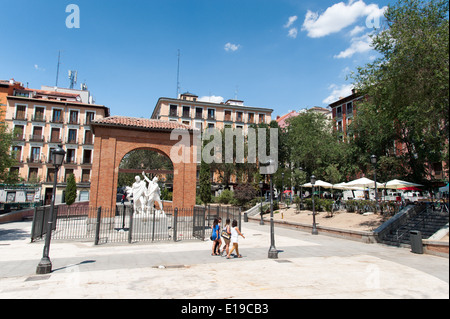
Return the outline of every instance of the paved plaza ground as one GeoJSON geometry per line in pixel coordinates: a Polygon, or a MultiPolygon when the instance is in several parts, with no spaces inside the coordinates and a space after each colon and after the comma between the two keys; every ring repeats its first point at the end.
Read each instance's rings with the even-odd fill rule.
{"type": "Polygon", "coordinates": [[[30,244],[31,221],[0,225],[0,298],[94,298],[235,299],[262,299],[285,298],[289,299],[348,298],[426,298],[449,298],[449,259],[428,255],[416,255],[406,248],[399,248],[376,244],[368,244],[320,235],[314,237],[311,233],[276,227],[276,246],[279,251],[279,259],[273,260],[267,258],[270,241],[269,222],[262,226],[255,222],[243,223],[242,230],[247,239],[240,239],[241,259],[230,259],[211,256],[211,241],[190,241],[170,243],[104,245],[94,246],[92,242],[69,242],[53,241],[49,252],[53,263],[53,273],[39,277],[35,273],[36,267],[42,255],[43,242],[30,244]]]}

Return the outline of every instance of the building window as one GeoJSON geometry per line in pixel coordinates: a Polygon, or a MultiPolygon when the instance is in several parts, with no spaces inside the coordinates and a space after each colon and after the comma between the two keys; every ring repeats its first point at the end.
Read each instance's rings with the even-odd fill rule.
{"type": "Polygon", "coordinates": [[[182,117],[186,118],[190,118],[190,107],[186,106],[183,106],[183,108],[182,117]]]}
{"type": "Polygon", "coordinates": [[[178,115],[178,106],[176,105],[170,105],[170,111],[169,116],[173,117],[177,117],[178,115]]]}
{"type": "Polygon", "coordinates": [[[213,123],[208,123],[208,128],[210,129],[214,129],[215,128],[215,124],[213,123]]]}
{"type": "Polygon", "coordinates": [[[83,159],[83,164],[91,164],[92,152],[92,150],[84,150],[83,159]]]}
{"type": "Polygon", "coordinates": [[[85,132],[85,138],[84,143],[88,145],[92,145],[93,143],[93,136],[92,131],[88,130],[86,131],[85,132]]]}
{"type": "Polygon", "coordinates": [[[208,120],[215,120],[215,109],[208,109],[208,120]]]}
{"type": "Polygon", "coordinates": [[[51,134],[50,139],[51,143],[59,143],[61,142],[60,133],[60,128],[52,128],[51,130],[51,134]]]}
{"type": "Polygon", "coordinates": [[[94,122],[95,117],[95,113],[93,112],[86,112],[86,124],[90,124],[93,120],[94,122]]]}
{"type": "Polygon", "coordinates": [[[68,135],[68,139],[67,143],[70,144],[77,144],[77,130],[75,129],[69,129],[68,135]]]}
{"type": "Polygon", "coordinates": [[[259,124],[265,123],[265,115],[264,114],[260,114],[259,117],[259,124]]]}
{"type": "Polygon", "coordinates": [[[347,107],[346,114],[348,115],[352,115],[353,111],[353,103],[351,102],[349,103],[347,103],[347,107]]]}
{"type": "Polygon", "coordinates": [[[30,160],[29,162],[34,163],[40,163],[40,147],[32,147],[31,151],[30,160]]]}
{"type": "Polygon", "coordinates": [[[342,106],[338,106],[340,107],[337,107],[337,111],[336,116],[338,117],[342,117],[342,106]]]}
{"type": "Polygon", "coordinates": [[[203,115],[203,109],[201,108],[196,108],[196,113],[195,115],[196,119],[202,119],[203,115]]]}
{"type": "Polygon", "coordinates": [[[36,107],[35,110],[34,121],[45,122],[45,115],[44,117],[45,108],[40,107],[36,107]]]}
{"type": "Polygon", "coordinates": [[[60,109],[54,109],[53,112],[52,122],[55,123],[63,123],[62,112],[62,110],[60,109]]]}
{"type": "Polygon", "coordinates": [[[72,124],[78,124],[78,116],[79,112],[77,111],[71,110],[69,114],[69,123],[72,124]]]}
{"type": "Polygon", "coordinates": [[[32,183],[37,183],[39,182],[38,173],[38,168],[29,168],[28,181],[32,183]]]}
{"type": "Polygon", "coordinates": [[[21,161],[22,163],[22,146],[13,146],[13,149],[12,149],[15,156],[16,161],[20,163],[21,161]]]}
{"type": "Polygon", "coordinates": [[[69,164],[76,164],[76,150],[74,149],[67,149],[66,159],[66,163],[69,164]]]}
{"type": "Polygon", "coordinates": [[[243,122],[243,112],[236,112],[236,122],[243,122]]]}
{"type": "Polygon", "coordinates": [[[255,117],[254,113],[248,113],[248,123],[252,124],[255,123],[255,117]]]}
{"type": "Polygon", "coordinates": [[[224,121],[230,121],[231,123],[232,119],[232,116],[231,111],[225,111],[224,121]]]}
{"type": "Polygon", "coordinates": [[[41,142],[45,141],[44,140],[43,135],[43,127],[37,126],[36,125],[33,129],[33,133],[30,137],[30,141],[41,142]]]}
{"type": "Polygon", "coordinates": [[[15,119],[18,120],[26,120],[26,105],[17,105],[16,110],[16,114],[15,119]]]}
{"type": "Polygon", "coordinates": [[[25,140],[24,137],[24,126],[22,125],[16,125],[14,128],[14,139],[17,141],[21,141],[25,140]]]}
{"type": "Polygon", "coordinates": [[[91,170],[87,169],[83,169],[82,172],[82,182],[85,183],[90,182],[90,174],[91,170]]]}

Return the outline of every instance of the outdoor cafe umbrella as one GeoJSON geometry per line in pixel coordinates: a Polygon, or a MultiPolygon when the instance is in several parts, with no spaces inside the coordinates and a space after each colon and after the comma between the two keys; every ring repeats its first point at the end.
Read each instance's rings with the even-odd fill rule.
{"type": "MultiPolygon", "coordinates": [[[[329,188],[333,188],[333,185],[330,183],[325,182],[320,180],[317,180],[314,186],[317,187],[329,188]]],[[[308,188],[312,187],[312,185],[311,183],[308,183],[301,186],[306,187],[310,187],[308,188]]]]}
{"type": "MultiPolygon", "coordinates": [[[[373,188],[375,187],[375,183],[374,181],[364,177],[350,182],[346,183],[346,186],[351,187],[373,188]]],[[[377,188],[384,188],[384,185],[380,183],[377,182],[377,188]]]]}
{"type": "Polygon", "coordinates": [[[386,182],[384,187],[390,189],[400,189],[409,187],[413,187],[424,186],[422,185],[404,181],[396,179],[386,182]]]}

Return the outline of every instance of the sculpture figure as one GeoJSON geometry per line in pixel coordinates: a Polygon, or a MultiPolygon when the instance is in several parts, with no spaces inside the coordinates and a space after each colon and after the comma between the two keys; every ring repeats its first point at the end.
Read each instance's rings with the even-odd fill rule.
{"type": "Polygon", "coordinates": [[[160,196],[161,196],[161,192],[160,188],[158,184],[158,178],[155,176],[152,181],[145,175],[145,172],[142,172],[143,176],[145,180],[149,183],[147,190],[145,191],[146,201],[146,207],[148,211],[152,210],[154,206],[154,203],[157,202],[159,206],[161,212],[163,212],[163,205],[160,196]]]}
{"type": "Polygon", "coordinates": [[[132,194],[133,199],[134,211],[138,214],[142,212],[144,212],[146,203],[146,184],[144,180],[141,180],[139,176],[134,177],[136,181],[137,182],[133,183],[132,187],[126,187],[127,195],[127,196],[129,200],[132,194]]]}

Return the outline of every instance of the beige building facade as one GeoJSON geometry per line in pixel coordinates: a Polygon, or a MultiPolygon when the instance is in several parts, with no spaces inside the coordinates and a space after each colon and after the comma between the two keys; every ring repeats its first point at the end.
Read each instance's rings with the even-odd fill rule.
{"type": "Polygon", "coordinates": [[[9,128],[15,132],[12,150],[15,154],[17,161],[17,165],[10,169],[18,171],[20,177],[27,183],[40,185],[41,191],[41,199],[46,205],[50,202],[53,189],[53,182],[56,177],[58,183],[56,197],[56,203],[64,202],[64,192],[67,178],[70,174],[74,174],[77,183],[78,191],[77,201],[84,201],[89,200],[90,181],[94,154],[94,139],[89,122],[109,116],[109,109],[104,106],[82,102],[81,91],[73,90],[62,92],[45,90],[27,89],[15,89],[12,95],[7,96],[7,103],[5,121],[9,128]],[[66,160],[55,178],[55,169],[51,161],[51,152],[60,144],[66,152],[66,160]]]}

